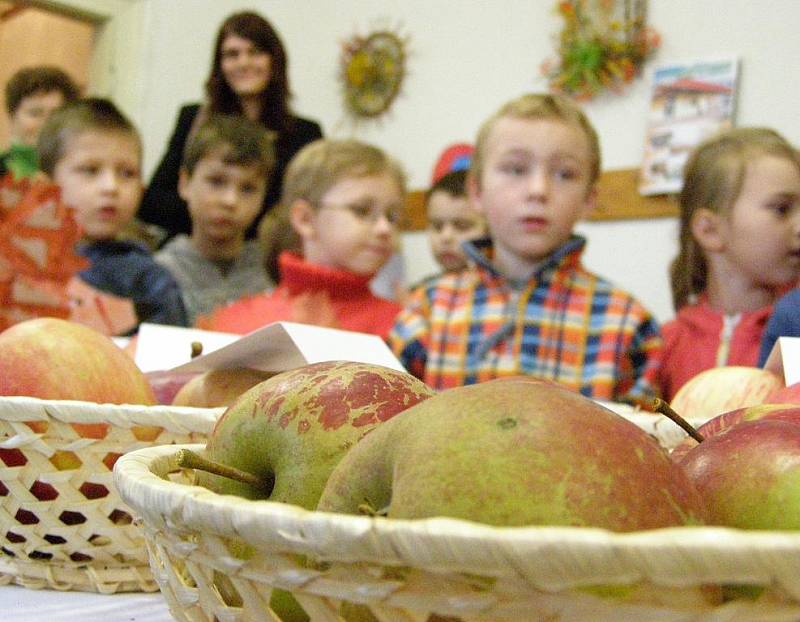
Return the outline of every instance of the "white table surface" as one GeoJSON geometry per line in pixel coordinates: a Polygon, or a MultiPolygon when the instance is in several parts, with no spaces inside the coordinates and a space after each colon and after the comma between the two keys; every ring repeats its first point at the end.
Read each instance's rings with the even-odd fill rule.
{"type": "Polygon", "coordinates": [[[174,618],[170,615],[166,602],[160,592],[150,593],[128,593],[107,595],[79,592],[63,592],[52,590],[34,590],[12,585],[0,586],[0,620],[6,622],[174,622],[174,618]]]}

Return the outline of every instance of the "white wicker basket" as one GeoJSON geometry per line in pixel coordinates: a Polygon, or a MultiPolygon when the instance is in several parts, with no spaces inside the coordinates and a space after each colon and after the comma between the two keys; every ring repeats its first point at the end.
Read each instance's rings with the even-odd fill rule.
{"type": "Polygon", "coordinates": [[[108,593],[128,591],[154,591],[159,588],[151,575],[142,533],[132,522],[130,510],[122,501],[113,486],[111,469],[117,457],[129,451],[151,446],[205,441],[223,409],[205,409],[103,404],[73,401],[49,401],[23,397],[0,397],[0,580],[0,584],[15,583],[28,587],[108,593]]]}
{"type": "Polygon", "coordinates": [[[364,604],[379,622],[425,622],[432,613],[465,621],[575,621],[743,622],[800,620],[800,533],[750,532],[719,528],[678,528],[623,534],[598,529],[545,527],[497,528],[451,519],[407,521],[312,512],[288,505],[215,494],[205,489],[167,479],[174,470],[175,447],[155,447],[128,453],[117,462],[114,475],[119,492],[141,518],[154,575],[175,619],[181,622],[210,622],[279,620],[268,607],[273,587],[291,592],[315,622],[340,622],[342,602],[364,604]],[[767,587],[759,600],[740,598],[723,603],[695,596],[721,584],[741,584],[767,587]],[[631,586],[629,599],[602,597],[587,586],[631,586]],[[237,603],[221,596],[217,587],[221,576],[238,592],[237,603]],[[244,561],[235,556],[243,541],[251,547],[253,555],[244,561]]]}

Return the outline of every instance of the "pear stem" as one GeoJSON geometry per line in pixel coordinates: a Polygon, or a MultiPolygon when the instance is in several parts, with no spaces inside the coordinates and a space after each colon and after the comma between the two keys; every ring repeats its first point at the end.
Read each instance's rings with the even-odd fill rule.
{"type": "Polygon", "coordinates": [[[233,467],[209,460],[201,456],[190,450],[184,449],[179,449],[175,456],[176,464],[182,468],[189,468],[206,472],[233,480],[259,488],[265,488],[268,484],[263,479],[248,472],[233,467]]]}
{"type": "Polygon", "coordinates": [[[655,411],[667,417],[677,424],[695,440],[699,443],[701,443],[706,439],[699,432],[673,409],[670,406],[667,402],[659,398],[655,398],[653,402],[653,407],[655,411]]]}

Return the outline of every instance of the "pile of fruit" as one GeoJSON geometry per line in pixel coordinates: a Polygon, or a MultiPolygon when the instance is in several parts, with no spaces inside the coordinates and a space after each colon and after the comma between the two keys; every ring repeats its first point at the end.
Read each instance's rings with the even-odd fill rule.
{"type": "MultiPolygon", "coordinates": [[[[554,383],[519,376],[435,393],[409,375],[377,366],[331,361],[278,374],[248,390],[228,408],[211,435],[203,455],[180,451],[181,466],[198,469],[198,482],[214,492],[294,504],[310,510],[402,519],[449,517],[496,526],[560,526],[597,527],[622,533],[677,526],[714,525],[751,529],[800,529],[800,404],[798,387],[787,388],[770,371],[742,368],[721,368],[696,380],[672,405],[694,403],[693,392],[713,385],[730,411],[711,419],[694,434],[704,442],[689,439],[671,455],[639,427],[597,403],[554,383]]],[[[270,606],[286,620],[303,619],[302,610],[289,594],[275,590],[270,606]]],[[[711,605],[742,594],[737,586],[706,586],[693,596],[711,605]]],[[[219,574],[216,588],[234,604],[239,600],[231,584],[219,574]]],[[[238,550],[244,559],[253,553],[245,545],[238,550]]]]}
{"type": "MultiPolygon", "coordinates": [[[[159,401],[194,406],[226,406],[202,452],[179,451],[179,465],[196,470],[196,482],[216,493],[292,504],[309,510],[399,519],[452,518],[501,527],[532,526],[595,527],[619,533],[698,525],[770,530],[800,530],[800,386],[785,387],[774,373],[751,368],[721,368],[699,375],[680,391],[667,411],[707,421],[670,454],[637,425],[597,403],[550,381],[513,377],[436,393],[411,375],[375,365],[340,361],[312,364],[275,375],[242,369],[148,378],[80,327],[58,320],[35,320],[0,333],[0,394],[23,394],[50,398],[155,403],[151,384],[160,387],[159,401]],[[114,394],[123,384],[134,393],[114,394]]],[[[763,593],[734,586],[706,586],[693,596],[712,605],[729,598],[763,598],[763,593]]],[[[305,614],[289,593],[274,589],[270,606],[285,620],[303,619],[305,614]]],[[[234,607],[241,597],[232,583],[220,572],[214,578],[215,589],[234,607]]],[[[254,554],[247,545],[233,547],[242,560],[254,554]]]]}

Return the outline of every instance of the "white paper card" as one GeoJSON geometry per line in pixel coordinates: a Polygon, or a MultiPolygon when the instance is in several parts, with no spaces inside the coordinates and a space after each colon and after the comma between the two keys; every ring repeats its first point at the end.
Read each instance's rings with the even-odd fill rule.
{"type": "Polygon", "coordinates": [[[800,337],[779,337],[774,346],[767,360],[764,365],[765,369],[772,371],[784,377],[784,381],[787,386],[800,382],[800,337]]]}
{"type": "Polygon", "coordinates": [[[241,335],[149,323],[142,323],[139,328],[136,342],[135,362],[140,369],[145,372],[166,370],[191,361],[192,347],[192,342],[199,342],[202,346],[202,353],[210,353],[239,339],[241,335]]]}
{"type": "Polygon", "coordinates": [[[332,360],[344,360],[381,365],[401,371],[406,371],[382,339],[376,335],[288,322],[276,322],[248,334],[212,352],[206,353],[190,361],[175,367],[173,371],[204,371],[236,367],[245,367],[270,372],[278,372],[313,363],[332,360]]]}

